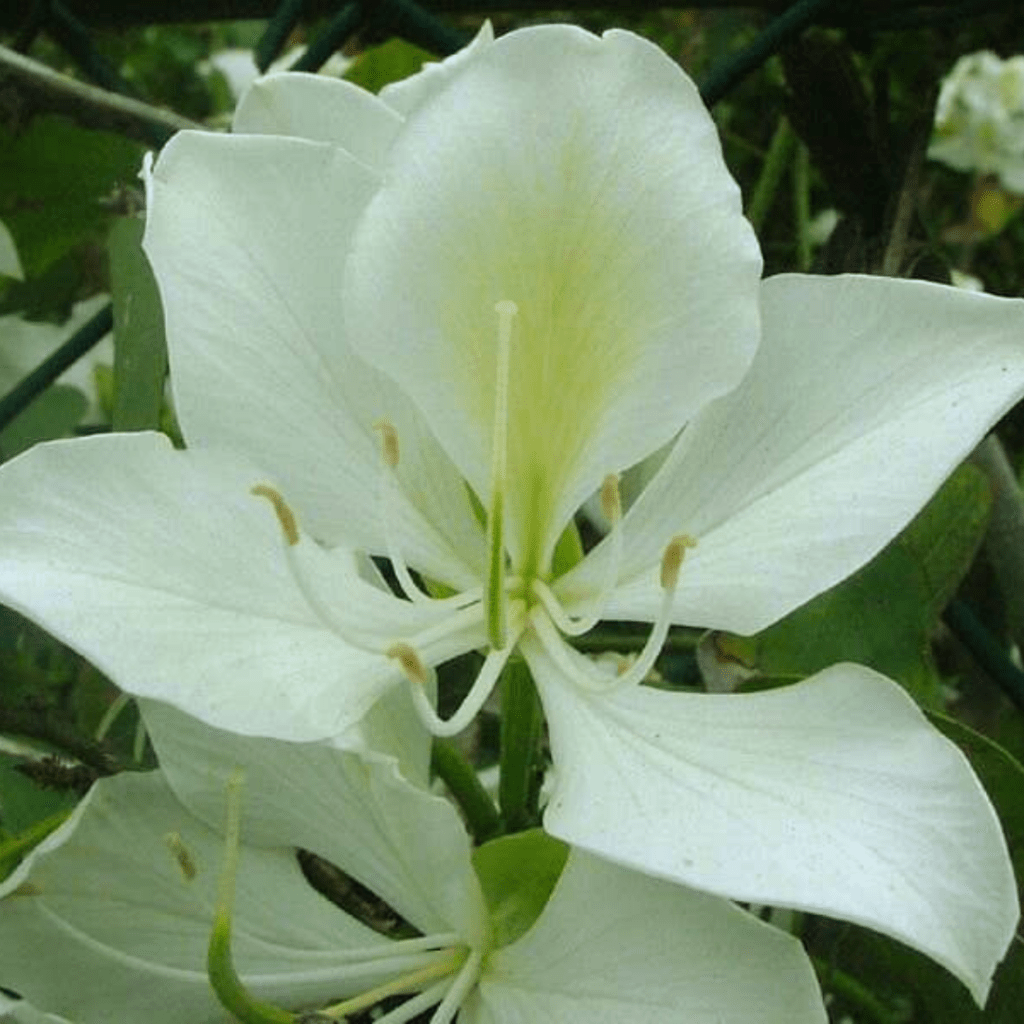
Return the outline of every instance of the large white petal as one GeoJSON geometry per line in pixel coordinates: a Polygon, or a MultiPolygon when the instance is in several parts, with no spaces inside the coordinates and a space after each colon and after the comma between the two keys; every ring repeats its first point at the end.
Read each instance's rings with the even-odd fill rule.
{"type": "Polygon", "coordinates": [[[413,114],[393,148],[383,183],[360,222],[345,272],[346,322],[355,349],[396,380],[422,410],[442,444],[486,505],[489,496],[499,300],[518,304],[511,337],[507,503],[513,557],[543,559],[565,521],[607,473],[624,468],[669,439],[702,405],[737,384],[757,342],[760,258],[755,239],[741,215],[738,189],[724,166],[715,129],[690,79],[654,45],[628,33],[610,32],[600,39],[571,26],[546,26],[514,32],[492,44],[413,114]]]}
{"type": "MultiPolygon", "coordinates": [[[[335,735],[359,720],[383,692],[401,678],[390,658],[348,645],[317,617],[288,567],[281,528],[268,502],[249,493],[261,473],[234,458],[214,451],[175,451],[162,435],[138,434],[88,438],[39,446],[0,468],[0,597],[84,655],[130,693],[163,699],[215,725],[248,733],[299,739],[335,735]]],[[[400,638],[439,621],[439,608],[392,598],[358,576],[355,561],[344,550],[321,554],[332,565],[332,587],[346,594],[371,642],[400,638]]],[[[457,651],[440,646],[439,659],[470,646],[451,639],[457,651]]]]}
{"type": "Polygon", "coordinates": [[[516,943],[491,955],[476,993],[463,1010],[466,1024],[695,1024],[824,1024],[826,1017],[813,970],[799,943],[719,898],[653,879],[574,850],[547,906],[532,929],[516,943]]]}
{"type": "Polygon", "coordinates": [[[833,278],[787,275],[766,280],[763,290],[763,340],[749,375],[735,392],[717,402],[688,427],[660,473],[626,519],[623,585],[609,604],[608,617],[654,618],[662,597],[654,567],[669,536],[682,530],[700,539],[682,569],[675,607],[676,621],[748,633],[759,630],[848,575],[878,552],[917,512],[953,468],[1024,391],[1024,303],[917,281],[852,276],[833,278]]]}
{"type": "MultiPolygon", "coordinates": [[[[227,1015],[210,990],[205,961],[224,850],[224,837],[189,814],[176,800],[159,773],[127,774],[100,782],[61,829],[42,843],[0,888],[0,970],[4,984],[20,992],[38,1008],[68,1016],[80,1024],[107,1024],[111,1021],[146,1021],[152,1024],[222,1024],[227,1015]]],[[[235,901],[233,945],[235,964],[247,987],[260,998],[295,1007],[348,994],[383,978],[381,968],[343,968],[344,950],[387,946],[390,941],[349,917],[316,893],[303,877],[291,847],[270,848],[244,847],[240,858],[235,901]]]]}
{"type": "Polygon", "coordinates": [[[791,687],[747,695],[682,694],[637,687],[604,696],[584,694],[561,678],[542,652],[528,652],[549,721],[557,783],[545,815],[545,828],[560,838],[641,870],[742,900],[801,908],[860,923],[898,938],[933,957],[960,978],[981,1002],[1012,935],[1019,914],[1014,879],[997,817],[962,753],[928,724],[906,693],[888,679],[860,666],[840,665],[791,687]]]}
{"type": "Polygon", "coordinates": [[[171,708],[148,701],[141,708],[164,772],[178,797],[194,814],[215,825],[223,816],[226,783],[236,766],[245,772],[242,830],[247,844],[297,846],[321,856],[362,882],[424,933],[456,931],[474,941],[482,936],[485,914],[482,895],[470,861],[470,841],[452,804],[403,780],[392,757],[343,751],[327,744],[293,743],[247,737],[215,730],[171,708]]]}
{"type": "Polygon", "coordinates": [[[388,380],[357,358],[344,338],[340,279],[353,224],[376,185],[375,175],[339,148],[298,139],[183,132],[164,149],[148,180],[149,209],[144,245],[155,271],[163,300],[176,409],[188,442],[238,448],[275,478],[314,536],[331,544],[342,542],[385,553],[379,494],[382,469],[379,440],[371,425],[380,418],[393,422],[404,442],[400,472],[425,518],[404,501],[392,513],[406,559],[436,577],[463,586],[478,576],[473,560],[482,561],[482,540],[459,477],[425,431],[409,402],[388,380]]]}
{"type": "Polygon", "coordinates": [[[393,142],[405,121],[399,114],[375,95],[346,80],[306,73],[280,73],[259,78],[244,94],[234,114],[233,129],[236,133],[280,135],[328,143],[341,148],[371,169],[379,171],[393,142]]]}

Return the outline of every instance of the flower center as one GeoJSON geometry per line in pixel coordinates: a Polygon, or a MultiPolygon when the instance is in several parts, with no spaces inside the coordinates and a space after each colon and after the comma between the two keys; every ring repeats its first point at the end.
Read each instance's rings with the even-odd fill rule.
{"type": "MultiPolygon", "coordinates": [[[[285,537],[289,563],[301,590],[323,623],[355,647],[392,658],[410,684],[412,699],[424,724],[436,736],[452,736],[466,728],[485,703],[524,631],[530,627],[555,663],[575,682],[593,692],[638,684],[651,670],[670,629],[674,594],[685,552],[697,542],[685,533],[672,538],[663,554],[661,570],[662,604],[649,636],[636,662],[628,670],[610,679],[571,649],[561,637],[582,635],[598,624],[620,577],[623,554],[623,515],[617,474],[608,473],[600,489],[601,506],[609,525],[600,582],[586,606],[574,614],[568,614],[550,582],[551,571],[541,563],[546,523],[533,523],[528,532],[537,540],[518,553],[510,575],[506,517],[509,504],[509,394],[513,335],[519,308],[511,298],[496,302],[497,329],[489,496],[485,499],[486,565],[483,587],[448,598],[435,598],[413,577],[401,549],[395,515],[402,497],[397,473],[401,452],[398,431],[384,418],[372,424],[381,437],[380,511],[385,547],[400,593],[411,603],[451,607],[451,614],[414,636],[378,642],[344,622],[303,567],[311,541],[301,541],[295,517],[279,493],[265,484],[252,490],[272,503],[285,537]],[[425,643],[438,641],[482,620],[490,649],[468,694],[452,718],[440,719],[430,697],[436,691],[434,671],[420,653],[425,643]]],[[[515,506],[523,514],[522,501],[515,506]]]]}

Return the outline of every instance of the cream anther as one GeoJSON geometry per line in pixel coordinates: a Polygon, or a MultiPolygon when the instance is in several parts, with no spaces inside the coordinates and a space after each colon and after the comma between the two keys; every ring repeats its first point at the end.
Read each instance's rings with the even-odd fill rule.
{"type": "Polygon", "coordinates": [[[280,493],[275,489],[265,484],[258,484],[251,489],[251,494],[267,499],[271,504],[276,514],[283,533],[289,546],[293,546],[299,543],[299,533],[295,516],[280,493]]]}
{"type": "Polygon", "coordinates": [[[391,422],[385,419],[379,419],[373,423],[372,428],[381,435],[382,447],[382,457],[386,465],[392,469],[396,469],[400,460],[399,440],[397,431],[391,422]]]}
{"type": "Polygon", "coordinates": [[[600,502],[602,511],[611,526],[615,526],[621,519],[622,513],[618,474],[610,473],[603,480],[600,491],[600,502]]]}
{"type": "Polygon", "coordinates": [[[397,661],[409,681],[422,688],[426,688],[430,680],[429,672],[416,651],[409,644],[402,642],[395,642],[384,652],[386,656],[397,661]]]}
{"type": "Polygon", "coordinates": [[[696,539],[686,533],[674,536],[664,551],[661,565],[660,582],[663,589],[672,591],[676,587],[680,570],[687,550],[696,547],[697,543],[696,539]]]}
{"type": "Polygon", "coordinates": [[[382,442],[381,452],[382,470],[379,487],[379,498],[380,514],[388,556],[402,592],[412,601],[423,603],[433,600],[413,578],[402,554],[395,522],[395,515],[400,499],[397,469],[400,459],[400,449],[398,433],[392,422],[382,418],[374,422],[373,429],[380,433],[382,442]]]}

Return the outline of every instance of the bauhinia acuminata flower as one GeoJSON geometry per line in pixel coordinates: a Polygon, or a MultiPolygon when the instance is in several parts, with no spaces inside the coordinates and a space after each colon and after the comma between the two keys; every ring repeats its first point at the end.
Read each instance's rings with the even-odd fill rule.
{"type": "Polygon", "coordinates": [[[770,624],[868,561],[905,523],[1024,388],[1024,305],[920,282],[785,275],[760,282],[760,254],[694,84],[656,48],[632,34],[547,26],[479,40],[449,61],[373,97],[345,83],[289,74],[262,80],[239,106],[233,136],[180,133],[149,170],[146,246],[164,298],[176,406],[189,450],[152,435],[110,436],[42,447],[0,469],[0,589],[10,603],[83,652],[129,692],[170,702],[220,728],[294,741],[336,736],[357,723],[387,690],[406,684],[431,731],[449,733],[473,717],[514,649],[530,664],[548,719],[557,779],[544,822],[552,834],[608,859],[726,896],[811,910],[868,924],[926,952],[958,975],[981,1001],[1018,918],[1013,879],[996,816],[962,756],[929,727],[900,688],[869,670],[841,665],[794,687],[755,695],[674,695],[640,685],[672,622],[750,633],[770,624]],[[652,622],[651,638],[634,668],[611,680],[566,640],[601,618],[652,622]],[[468,701],[448,722],[437,717],[428,696],[432,667],[473,648],[486,654],[468,701]],[[581,559],[570,552],[572,515],[596,491],[612,524],[607,538],[581,559]],[[662,449],[664,464],[630,509],[620,509],[617,474],[662,449]],[[389,559],[400,594],[386,589],[367,554],[389,559]]]}
{"type": "Polygon", "coordinates": [[[77,1024],[142,1021],[148,1024],[222,1024],[235,1019],[270,1024],[341,1021],[391,999],[378,1024],[402,1024],[427,1013],[432,1024],[522,1024],[526,1021],[553,1024],[825,1024],[826,1017],[811,965],[798,943],[723,899],[647,877],[529,832],[473,852],[454,807],[403,778],[393,756],[343,751],[332,745],[257,739],[219,732],[164,706],[144,708],[164,769],[99,782],[63,828],[40,845],[0,889],[0,979],[40,1009],[65,1014],[77,1024]],[[296,848],[346,872],[387,904],[386,921],[369,897],[361,920],[317,894],[301,870],[296,848]]]}

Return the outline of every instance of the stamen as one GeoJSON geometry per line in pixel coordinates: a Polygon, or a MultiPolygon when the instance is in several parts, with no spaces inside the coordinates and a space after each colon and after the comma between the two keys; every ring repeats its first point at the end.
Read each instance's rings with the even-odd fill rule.
{"type": "Polygon", "coordinates": [[[322,1015],[340,1019],[360,1011],[368,1009],[390,996],[417,990],[422,984],[440,978],[446,978],[462,970],[467,960],[467,950],[463,947],[447,950],[430,965],[410,972],[347,1000],[319,1011],[322,1015]]]}
{"type": "Polygon", "coordinates": [[[491,650],[486,656],[479,672],[463,702],[452,716],[446,720],[440,717],[428,699],[428,687],[420,682],[419,676],[408,670],[402,658],[407,651],[415,658],[416,666],[426,672],[420,659],[406,644],[395,644],[391,650],[398,648],[406,649],[391,655],[398,659],[412,685],[411,694],[415,708],[424,725],[432,735],[440,737],[454,736],[467,727],[480,710],[492,691],[525,626],[520,625],[505,648],[491,650]]]}
{"type": "Polygon", "coordinates": [[[399,437],[396,429],[388,420],[380,419],[373,424],[373,429],[381,433],[382,445],[382,469],[379,494],[380,513],[388,556],[402,591],[409,600],[416,602],[425,602],[433,600],[414,580],[398,547],[395,523],[395,512],[399,502],[398,486],[396,473],[400,457],[399,437]]]}
{"type": "Polygon", "coordinates": [[[379,419],[372,424],[372,429],[380,433],[382,440],[382,455],[384,463],[391,469],[396,469],[399,463],[400,455],[399,441],[397,432],[392,423],[384,419],[379,419]]]}
{"type": "Polygon", "coordinates": [[[618,474],[608,474],[604,479],[600,492],[602,510],[611,525],[607,541],[610,548],[605,564],[602,582],[588,614],[577,618],[569,616],[547,584],[539,580],[534,581],[531,590],[541,602],[560,631],[568,636],[579,636],[593,628],[600,620],[605,606],[618,580],[622,560],[623,546],[622,514],[618,474]]]}
{"type": "Polygon", "coordinates": [[[674,590],[677,584],[678,576],[686,551],[697,546],[697,540],[688,534],[680,534],[672,538],[663,555],[660,576],[661,586],[666,590],[674,590]]]}
{"type": "Polygon", "coordinates": [[[243,774],[241,769],[235,769],[227,784],[227,812],[224,859],[218,886],[218,893],[207,956],[207,970],[210,983],[219,1001],[236,1018],[249,1024],[294,1024],[295,1016],[274,1005],[260,1002],[246,991],[234,967],[231,950],[232,919],[236,879],[240,855],[240,832],[243,774]]]}
{"type": "Polygon", "coordinates": [[[183,877],[187,882],[195,879],[197,872],[194,858],[178,832],[174,831],[165,834],[164,839],[175,858],[183,877]]]}
{"type": "Polygon", "coordinates": [[[663,595],[660,610],[647,640],[637,659],[629,669],[615,677],[610,678],[596,671],[590,672],[584,667],[588,663],[580,660],[562,639],[544,608],[536,608],[530,618],[535,631],[553,661],[569,676],[587,691],[605,693],[640,684],[651,671],[664,644],[671,624],[671,613],[680,570],[687,550],[696,546],[697,542],[691,535],[681,534],[672,538],[663,555],[660,574],[663,595]]]}
{"type": "Polygon", "coordinates": [[[428,670],[414,648],[404,642],[395,642],[385,652],[387,657],[397,660],[404,673],[415,688],[426,689],[431,680],[428,670]]]}
{"type": "Polygon", "coordinates": [[[451,978],[446,978],[406,1001],[380,1017],[375,1018],[373,1024],[406,1024],[424,1011],[441,1002],[452,983],[451,978]]]}
{"type": "Polygon", "coordinates": [[[516,303],[508,299],[497,302],[494,308],[498,316],[498,337],[495,374],[495,396],[492,441],[491,490],[487,522],[488,580],[485,602],[489,641],[494,649],[502,649],[506,646],[507,615],[505,581],[504,498],[507,467],[508,400],[512,322],[518,311],[516,303]]]}
{"type": "Polygon", "coordinates": [[[283,497],[277,490],[266,484],[258,484],[251,489],[251,494],[267,499],[271,504],[276,514],[288,545],[293,546],[299,542],[299,533],[295,516],[283,497]]]}
{"type": "Polygon", "coordinates": [[[430,1020],[430,1024],[449,1024],[459,1010],[469,991],[476,982],[479,975],[482,962],[482,954],[474,949],[430,1020]]]}

